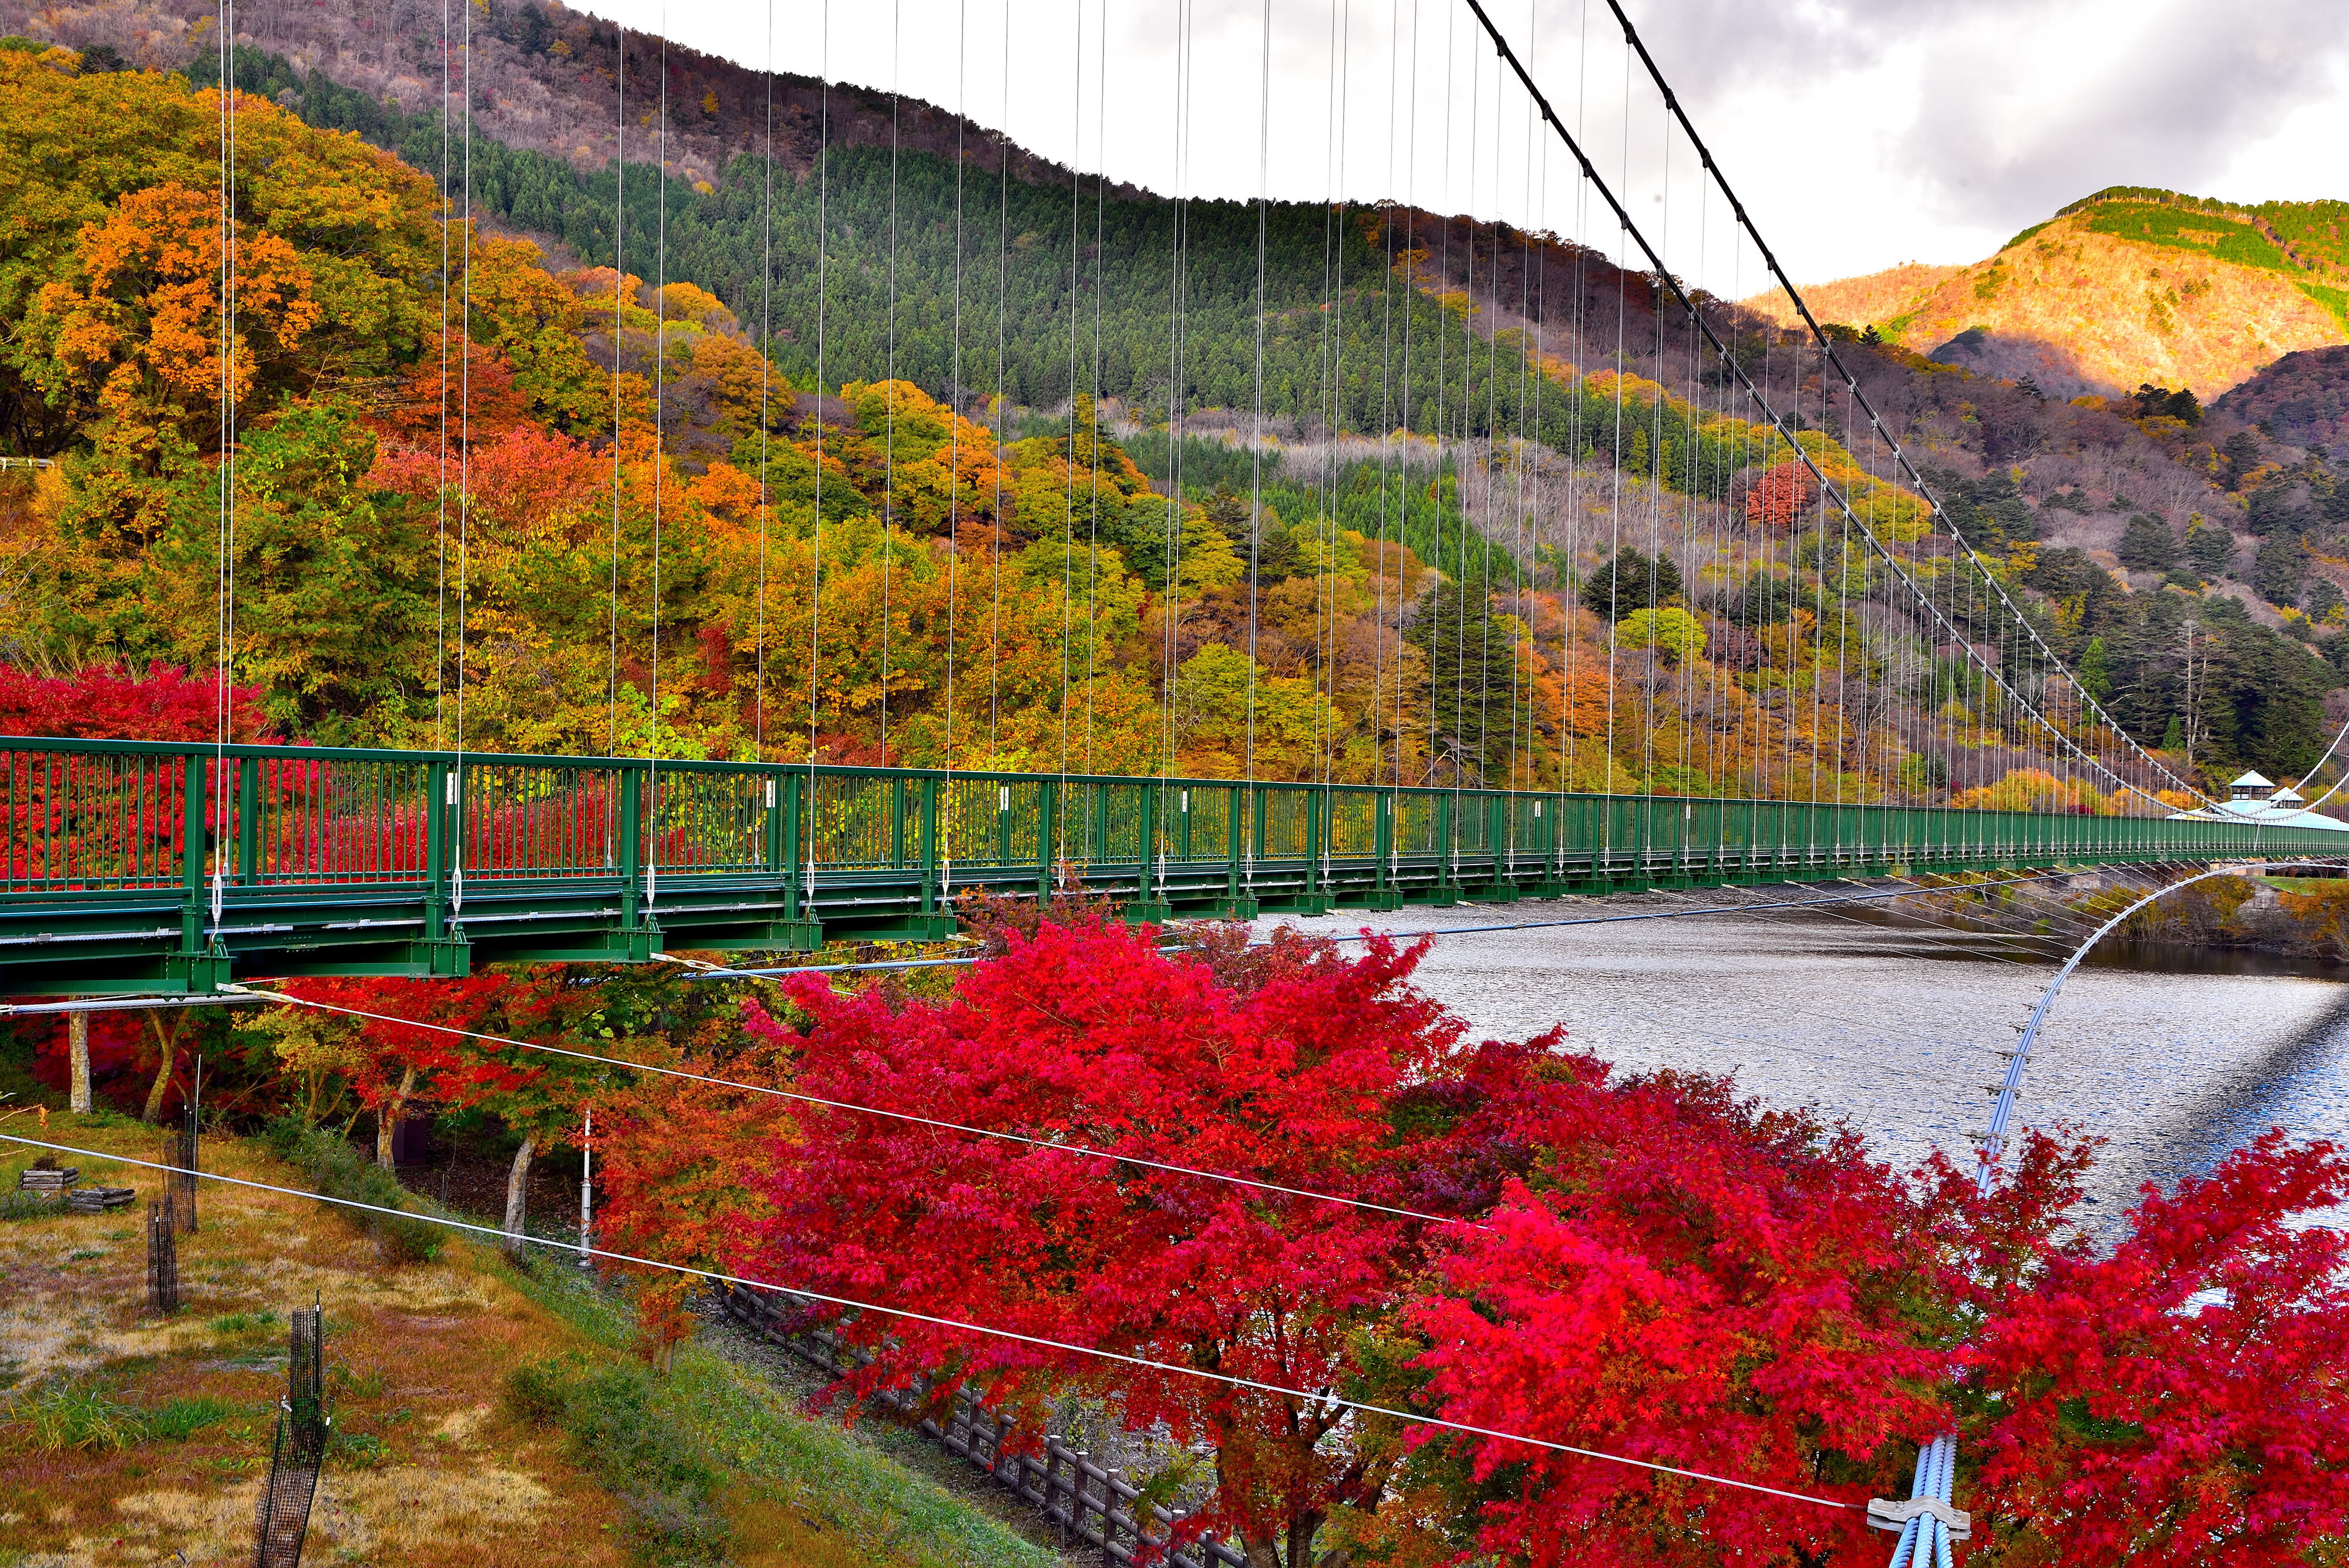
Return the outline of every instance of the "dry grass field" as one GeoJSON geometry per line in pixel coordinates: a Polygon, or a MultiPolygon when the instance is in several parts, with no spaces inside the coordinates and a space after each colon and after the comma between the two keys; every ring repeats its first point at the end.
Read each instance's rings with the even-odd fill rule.
{"type": "MultiPolygon", "coordinates": [[[[327,1383],[335,1428],[304,1560],[415,1567],[724,1562],[757,1568],[1047,1563],[1050,1555],[838,1426],[807,1417],[753,1373],[688,1345],[664,1377],[628,1355],[626,1309],[558,1263],[517,1272],[481,1241],[452,1240],[433,1262],[396,1264],[349,1219],[315,1201],[203,1183],[198,1231],[179,1238],[183,1308],[168,1319],[146,1312],[144,1200],[157,1190],[154,1172],[65,1157],[84,1182],[139,1188],[133,1209],[0,1223],[0,1568],[250,1563],[256,1503],[285,1385],[287,1312],[317,1301],[326,1309],[327,1383]]],[[[151,1159],[156,1134],[120,1118],[50,1116],[54,1141],[151,1159]]],[[[206,1169],[295,1188],[302,1177],[251,1142],[207,1139],[206,1169]]],[[[0,1189],[11,1190],[34,1151],[0,1144],[0,1189]]],[[[6,1129],[40,1137],[26,1116],[6,1129]]]]}

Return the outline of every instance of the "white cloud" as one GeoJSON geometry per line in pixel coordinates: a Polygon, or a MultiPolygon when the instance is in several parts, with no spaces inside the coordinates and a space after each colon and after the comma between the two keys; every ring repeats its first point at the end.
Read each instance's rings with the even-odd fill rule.
{"type": "MultiPolygon", "coordinates": [[[[2263,0],[2257,7],[2185,0],[1642,0],[1632,8],[1649,45],[1774,247],[1804,281],[1870,270],[1907,259],[1972,261],[2064,202],[2110,183],[2155,184],[2247,200],[2349,195],[2337,149],[2349,144],[2349,43],[2335,0],[2263,0]]],[[[1611,252],[1620,238],[1537,127],[1460,0],[1272,0],[1269,105],[1264,108],[1265,6],[1254,0],[792,0],[786,6],[597,0],[585,8],[737,60],[889,88],[966,111],[1047,156],[1152,187],[1220,197],[1392,197],[1579,234],[1611,252]],[[1178,142],[1177,72],[1188,64],[1188,131],[1178,142]]],[[[1643,224],[1653,221],[1673,270],[1723,289],[1757,286],[1758,260],[1727,243],[1727,213],[1700,201],[1693,157],[1666,136],[1659,102],[1627,58],[1604,0],[1493,0],[1495,16],[1643,224]]]]}

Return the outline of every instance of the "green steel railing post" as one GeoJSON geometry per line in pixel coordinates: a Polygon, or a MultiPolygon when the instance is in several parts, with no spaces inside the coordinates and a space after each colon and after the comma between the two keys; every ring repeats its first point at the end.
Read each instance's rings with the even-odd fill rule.
{"type": "Polygon", "coordinates": [[[1437,849],[1440,856],[1438,896],[1455,884],[1456,846],[1453,830],[1453,792],[1446,791],[1437,796],[1437,849]]]}
{"type": "Polygon", "coordinates": [[[1305,854],[1306,858],[1305,890],[1309,895],[1319,890],[1323,880],[1317,876],[1321,838],[1320,832],[1324,794],[1321,789],[1311,789],[1305,793],[1306,816],[1305,854]]]}
{"type": "Polygon", "coordinates": [[[446,939],[449,896],[450,800],[455,773],[447,762],[436,761],[429,764],[424,814],[426,844],[425,938],[430,942],[446,939]]]}
{"type": "Polygon", "coordinates": [[[1248,789],[1250,834],[1247,864],[1251,867],[1266,857],[1268,846],[1268,815],[1269,786],[1253,784],[1248,789]]]}
{"type": "Polygon", "coordinates": [[[937,912],[940,866],[937,851],[938,812],[939,805],[938,778],[926,775],[921,781],[920,821],[918,828],[922,877],[922,914],[928,915],[937,912]]]}
{"type": "Polygon", "coordinates": [[[788,875],[792,863],[786,855],[784,819],[778,804],[781,795],[781,782],[775,774],[768,774],[763,783],[764,814],[761,836],[761,857],[764,867],[771,871],[781,870],[788,875]]]}
{"type": "Polygon", "coordinates": [[[1040,810],[1037,838],[1038,849],[1038,896],[1040,899],[1049,899],[1053,889],[1054,851],[1058,836],[1058,780],[1047,778],[1040,784],[1040,810]]]}
{"type": "Polygon", "coordinates": [[[1226,831],[1227,897],[1236,900],[1241,895],[1241,877],[1243,816],[1246,787],[1236,782],[1227,787],[1227,821],[1226,831]]]}
{"type": "Polygon", "coordinates": [[[786,774],[782,780],[783,801],[781,827],[782,838],[781,863],[784,874],[785,915],[788,921],[802,919],[802,891],[800,877],[802,835],[803,774],[796,771],[786,774]]]}
{"type": "Polygon", "coordinates": [[[641,820],[643,779],[637,768],[624,765],[621,771],[618,870],[621,882],[622,929],[633,931],[638,927],[641,903],[643,839],[641,820]]]}
{"type": "Polygon", "coordinates": [[[889,779],[891,826],[890,865],[893,868],[902,868],[905,864],[905,852],[906,805],[904,777],[896,776],[889,779]]]}
{"type": "Polygon", "coordinates": [[[258,835],[260,761],[253,758],[239,758],[236,763],[238,774],[237,877],[239,885],[251,886],[256,881],[258,873],[258,835]]]}
{"type": "Polygon", "coordinates": [[[1157,824],[1163,785],[1155,780],[1143,785],[1140,805],[1140,826],[1137,852],[1137,902],[1149,903],[1153,896],[1153,866],[1156,849],[1157,824]]]}
{"type": "Polygon", "coordinates": [[[1389,888],[1389,864],[1393,844],[1393,817],[1397,798],[1393,794],[1381,792],[1374,794],[1374,888],[1381,895],[1389,888]]]}
{"type": "Polygon", "coordinates": [[[207,868],[207,760],[201,752],[186,753],[183,770],[183,810],[181,830],[182,928],[181,951],[191,958],[205,952],[205,876],[207,868]]]}

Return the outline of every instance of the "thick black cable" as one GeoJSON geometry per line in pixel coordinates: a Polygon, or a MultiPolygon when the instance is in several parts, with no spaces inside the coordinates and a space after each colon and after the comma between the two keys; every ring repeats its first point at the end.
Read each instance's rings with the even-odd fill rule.
{"type": "MultiPolygon", "coordinates": [[[[1627,46],[1637,55],[1661,96],[1663,102],[1700,155],[1702,164],[1729,202],[1736,218],[1758,249],[1760,255],[1801,317],[1827,363],[1845,382],[1849,394],[1868,415],[1872,427],[1885,438],[1896,461],[1907,471],[1911,484],[1975,565],[1983,567],[1985,577],[1990,576],[1978,551],[1966,540],[1929,488],[1924,478],[1900,445],[1885,428],[1876,410],[1860,390],[1856,378],[1846,369],[1831,339],[1825,333],[1740,201],[1726,181],[1725,176],[1667,82],[1619,0],[1605,0],[1623,31],[1627,46]]],[[[2105,712],[2093,696],[2074,681],[2083,700],[2102,722],[2118,735],[2145,761],[2173,784],[2207,802],[2209,797],[2173,774],[2155,759],[2105,712]]],[[[2048,661],[2060,669],[2064,668],[2033,626],[1993,577],[1988,584],[2048,661]]],[[[1528,91],[1538,94],[1527,74],[1510,53],[1507,45],[1483,9],[1480,0],[1466,0],[1503,54],[1516,68],[1528,91]]],[[[2135,789],[2108,764],[2082,753],[2085,759],[2126,786],[2135,789]]],[[[2069,742],[2031,703],[2023,705],[2049,730],[2069,742]]],[[[1629,216],[1619,206],[1617,210],[1627,228],[1630,226],[1629,216]]]]}
{"type": "Polygon", "coordinates": [[[1588,182],[1599,193],[1629,238],[1640,249],[1660,284],[1694,321],[1721,362],[1731,371],[1775,431],[1789,441],[1795,460],[1801,462],[1826,495],[1830,495],[1910,594],[1930,608],[1966,650],[1966,656],[2046,731],[2122,786],[2151,796],[2099,759],[2090,757],[2033,705],[2010,688],[2002,673],[1981,656],[1962,628],[1953,625],[1913,579],[1876,531],[1854,513],[1849,501],[1812,454],[1793,440],[1785,422],[1674,276],[1573,135],[1566,128],[1479,0],[1465,1],[1505,62],[1508,64],[1555,133],[1576,158],[1588,182]]]}

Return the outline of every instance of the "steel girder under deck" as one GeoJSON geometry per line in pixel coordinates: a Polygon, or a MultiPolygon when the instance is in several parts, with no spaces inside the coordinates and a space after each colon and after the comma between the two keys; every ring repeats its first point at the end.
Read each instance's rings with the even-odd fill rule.
{"type": "Polygon", "coordinates": [[[643,961],[668,949],[809,951],[827,940],[935,940],[953,931],[952,899],[973,889],[1021,897],[1078,889],[1123,901],[1131,919],[1369,909],[1644,889],[2334,851],[2335,835],[2218,822],[1961,811],[1930,807],[892,769],[0,738],[0,993],[199,992],[240,977],[310,974],[460,975],[491,961],[643,961]]]}

